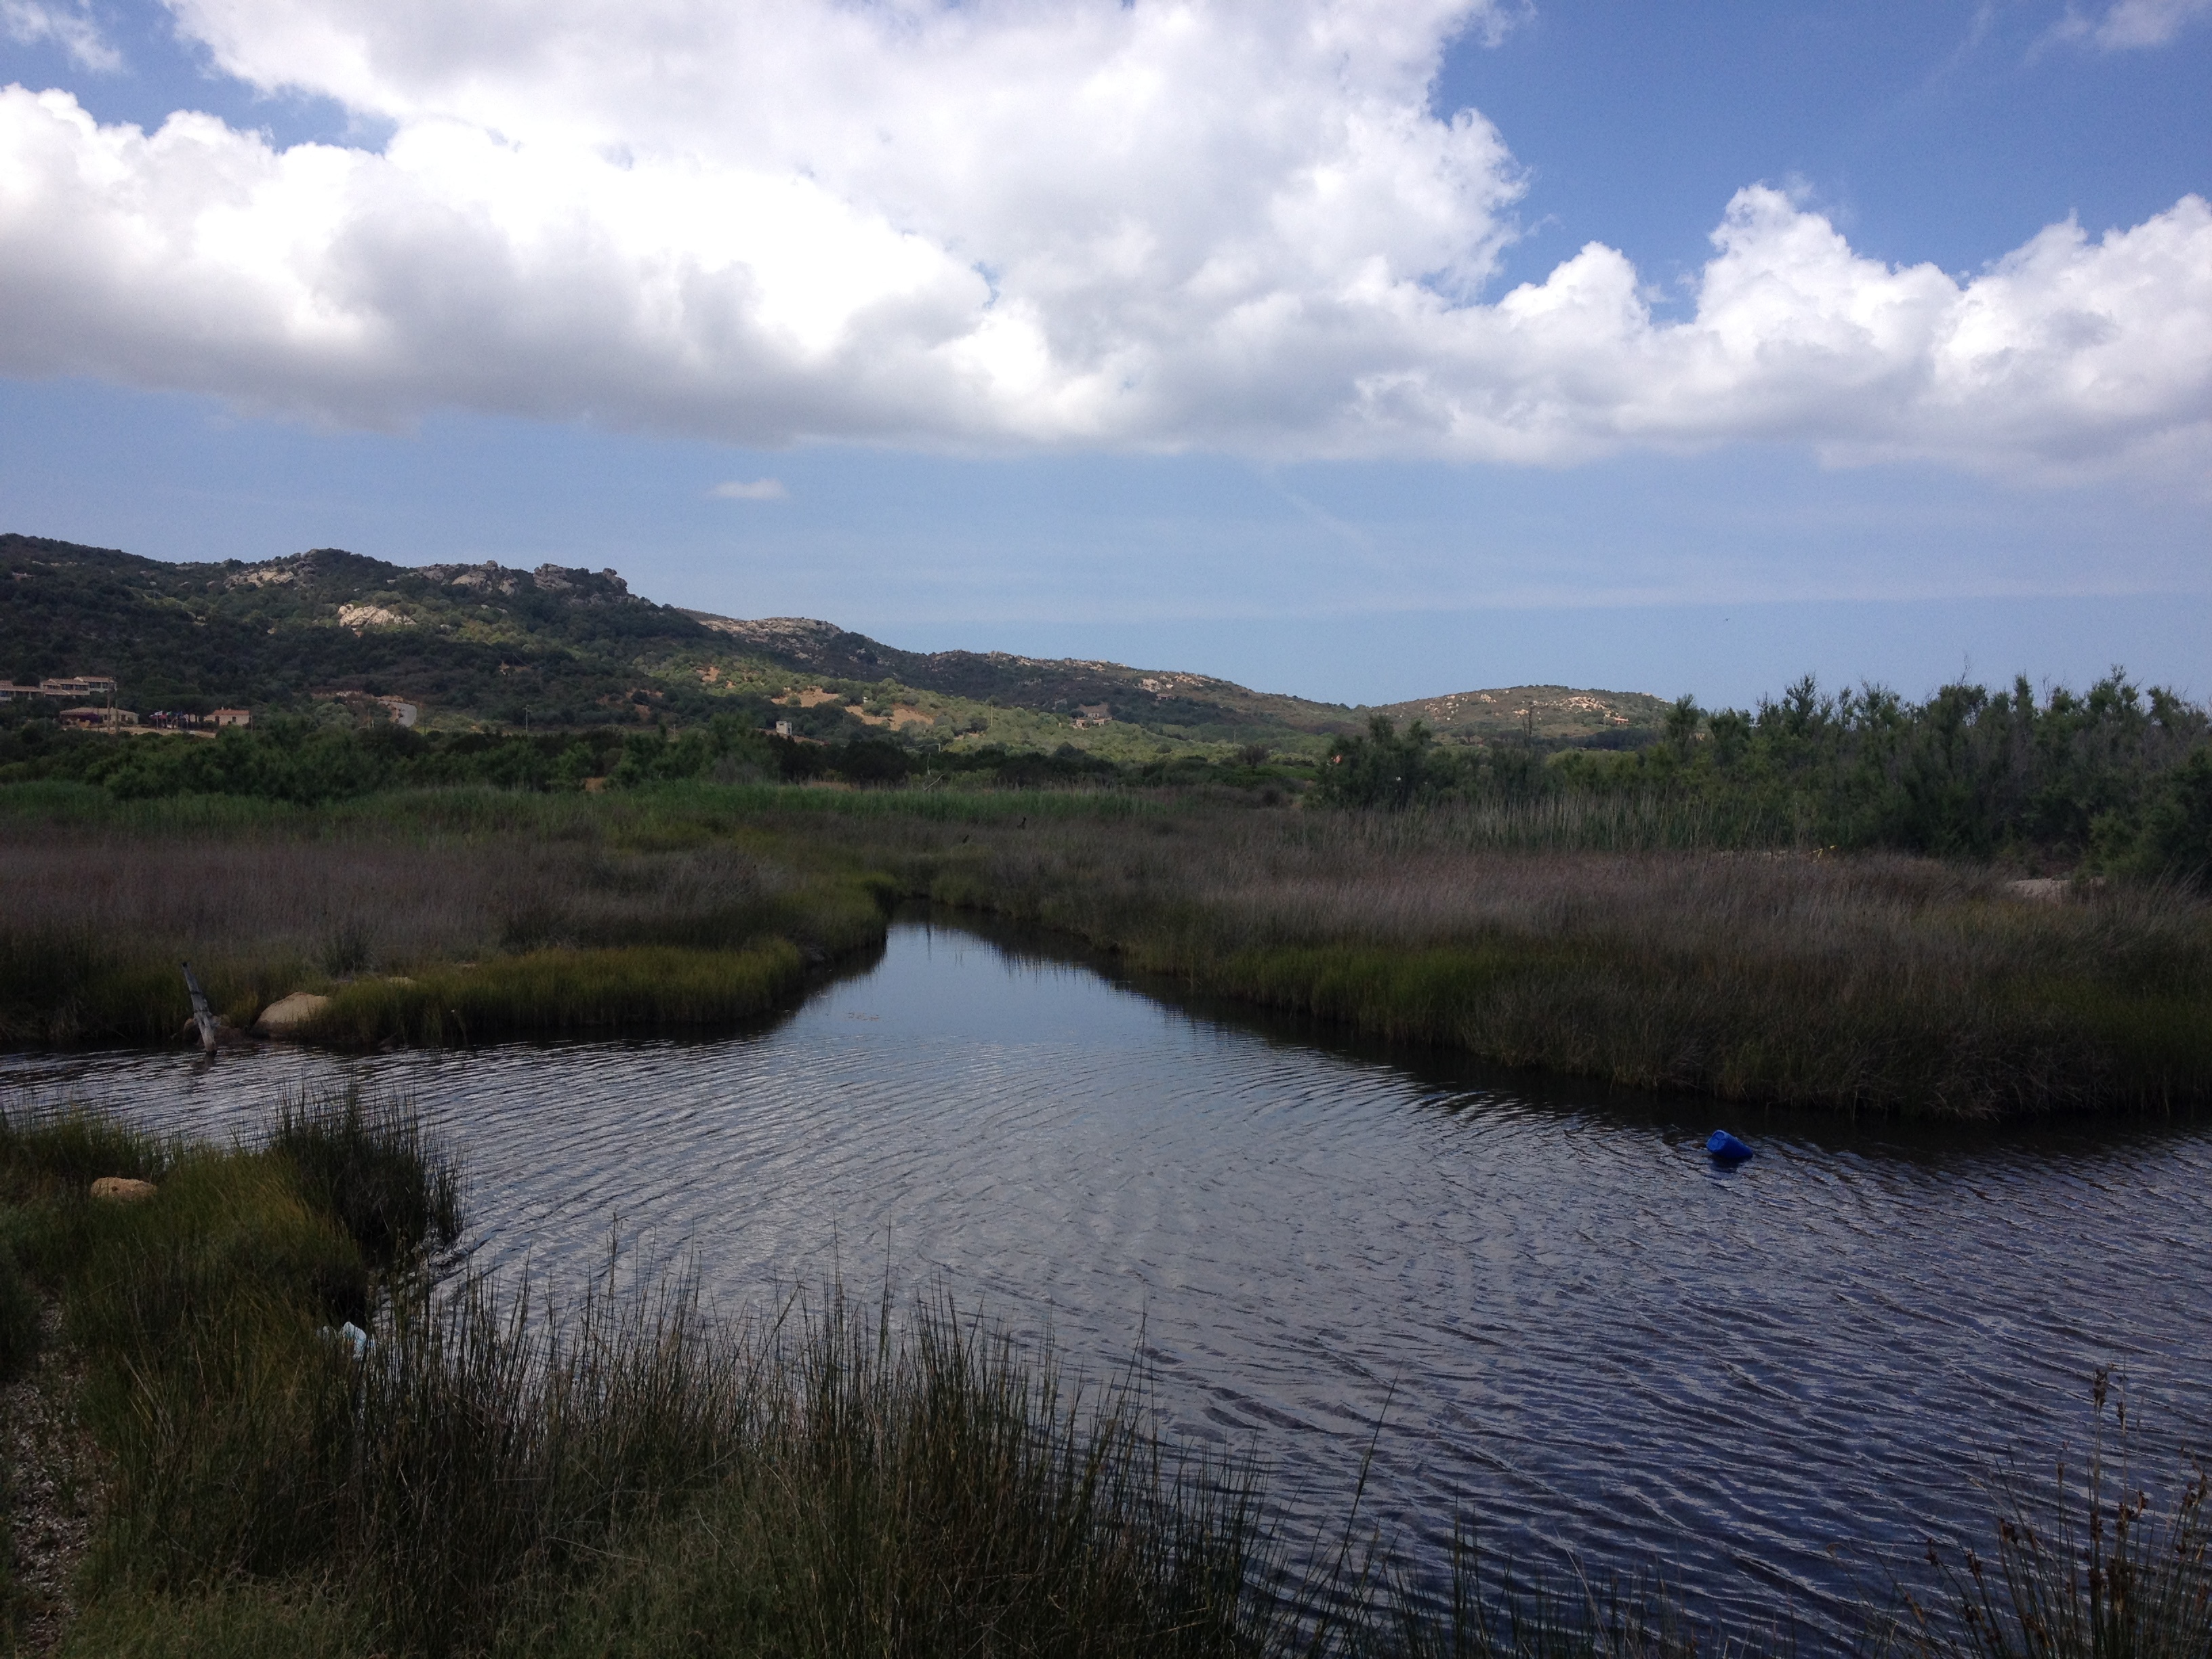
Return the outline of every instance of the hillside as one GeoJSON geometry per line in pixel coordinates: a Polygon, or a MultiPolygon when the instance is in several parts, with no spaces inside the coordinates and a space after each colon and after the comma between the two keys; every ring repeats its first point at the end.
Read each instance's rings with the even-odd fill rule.
{"type": "Polygon", "coordinates": [[[7,605],[0,607],[0,667],[19,682],[82,672],[112,673],[130,708],[199,709],[228,701],[258,709],[301,708],[338,691],[403,696],[433,710],[494,723],[572,723],[626,716],[641,678],[638,665],[698,640],[702,631],[678,612],[636,599],[613,572],[438,566],[408,568],[331,549],[258,563],[168,564],[112,550],[12,535],[0,537],[7,605]]]}
{"type": "Polygon", "coordinates": [[[202,712],[224,703],[346,720],[385,717],[374,698],[405,699],[431,726],[554,727],[665,720],[679,725],[727,713],[756,725],[787,720],[803,735],[831,738],[873,732],[933,746],[1079,750],[1119,760],[1256,744],[1303,749],[1327,735],[1359,728],[1373,713],[1424,721],[1449,741],[1522,737],[1569,743],[1641,741],[1666,707],[1652,696],[1540,686],[1474,691],[1374,709],[1307,702],[1194,673],[995,653],[906,651],[819,620],[791,618],[745,621],[661,605],[631,593],[617,573],[541,566],[532,572],[487,564],[404,567],[330,548],[264,562],[180,564],[21,535],[0,535],[0,672],[22,683],[93,672],[117,677],[125,706],[202,712]]]}
{"type": "Polygon", "coordinates": [[[1519,737],[1593,747],[1635,746],[1648,741],[1660,727],[1669,706],[1668,700],[1646,694],[1591,690],[1557,685],[1534,685],[1471,691],[1401,702],[1361,712],[1384,714],[1402,725],[1419,719],[1444,741],[1480,742],[1519,737]]]}
{"type": "Polygon", "coordinates": [[[1002,653],[909,653],[818,621],[794,617],[747,621],[687,611],[698,621],[763,659],[802,668],[827,678],[860,683],[888,679],[911,689],[979,703],[1075,714],[1103,709],[1105,720],[1229,738],[1265,730],[1324,735],[1352,728],[1364,715],[1351,708],[1254,691],[1224,680],[1189,672],[1134,669],[1103,660],[1036,659],[1002,653]]]}

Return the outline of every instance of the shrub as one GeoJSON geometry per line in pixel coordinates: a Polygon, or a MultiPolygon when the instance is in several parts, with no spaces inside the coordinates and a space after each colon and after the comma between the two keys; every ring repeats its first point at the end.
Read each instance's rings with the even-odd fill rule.
{"type": "Polygon", "coordinates": [[[2128,874],[2172,878],[2203,884],[2212,883],[2212,750],[2201,750],[2158,780],[2141,812],[2139,829],[2118,863],[2128,874]]]}

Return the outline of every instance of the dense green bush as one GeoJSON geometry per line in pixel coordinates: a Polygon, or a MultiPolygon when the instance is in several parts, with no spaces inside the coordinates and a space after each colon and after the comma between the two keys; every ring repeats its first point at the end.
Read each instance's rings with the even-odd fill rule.
{"type": "Polygon", "coordinates": [[[1346,806],[1400,808],[1447,800],[1495,804],[1535,797],[1651,798],[1698,804],[1748,842],[1889,848],[1946,856],[2031,854],[2069,862],[2082,858],[2115,872],[2200,880],[2212,866],[2212,725],[2204,710],[2161,689],[2142,690],[2116,672],[2081,696],[2060,688],[2040,698],[2024,680],[2007,690],[1952,684],[1917,705],[1875,687],[1826,696],[1809,677],[1754,710],[1704,711],[1686,697],[1670,710],[1660,741],[1632,752],[1577,748],[1549,752],[1535,743],[1443,748],[1417,723],[1402,734],[1378,718],[1365,736],[1339,740],[1320,771],[1322,799],[1346,806]]]}
{"type": "Polygon", "coordinates": [[[2201,749],[2152,782],[2137,814],[2116,813],[2099,822],[2097,837],[2109,866],[2119,872],[2203,884],[2212,878],[2212,750],[2201,749]]]}
{"type": "MultiPolygon", "coordinates": [[[[307,805],[350,799],[390,787],[483,783],[507,788],[547,788],[568,781],[561,770],[568,751],[584,745],[572,739],[466,733],[421,734],[393,726],[353,729],[321,726],[305,720],[276,719],[252,728],[226,728],[210,739],[167,735],[118,738],[102,734],[57,734],[33,744],[30,727],[0,756],[0,781],[67,780],[98,785],[119,799],[145,799],[190,795],[234,796],[307,805]]],[[[611,733],[594,732],[595,758],[620,740],[611,733]]]]}
{"type": "Polygon", "coordinates": [[[2070,860],[2100,844],[2133,844],[2171,775],[2208,749],[2207,713],[2164,690],[2142,690],[2117,671],[2080,696],[2061,687],[2041,699],[2024,679],[2006,690],[1951,684],[1917,705],[1877,688],[1825,696],[1809,677],[1755,710],[1704,715],[1689,707],[1668,741],[1632,757],[1566,756],[1549,769],[1556,787],[1595,790],[1650,789],[1757,801],[1794,823],[1798,839],[1826,845],[1888,848],[1944,855],[1984,856],[2029,849],[2070,860]]]}

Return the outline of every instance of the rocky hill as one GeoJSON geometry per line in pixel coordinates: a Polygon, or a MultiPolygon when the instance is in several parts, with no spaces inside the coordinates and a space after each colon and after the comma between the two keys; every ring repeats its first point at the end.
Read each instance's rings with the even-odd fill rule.
{"type": "Polygon", "coordinates": [[[1367,712],[1386,714],[1402,725],[1418,719],[1444,741],[1485,742],[1518,737],[1599,747],[1636,746],[1649,741],[1660,728],[1669,704],[1667,700],[1646,694],[1584,690],[1557,685],[1534,685],[1462,692],[1389,705],[1367,712]]]}
{"type": "Polygon", "coordinates": [[[1352,729],[1364,719],[1362,710],[1255,691],[1227,681],[1186,672],[1138,669],[1101,660],[1037,659],[1004,653],[909,653],[815,619],[778,617],[751,622],[688,611],[703,624],[760,658],[836,680],[866,683],[881,680],[968,702],[1064,713],[1093,724],[1117,721],[1138,726],[1218,732],[1223,738],[1266,730],[1323,735],[1352,729]]]}
{"type": "Polygon", "coordinates": [[[114,675],[131,708],[198,709],[228,702],[260,709],[301,708],[344,693],[395,696],[481,721],[574,723],[626,715],[643,676],[638,665],[700,640],[704,632],[679,612],[635,598],[614,572],[439,566],[409,568],[328,548],[258,563],[170,564],[107,550],[9,534],[0,537],[0,668],[18,681],[94,672],[114,675]]]}
{"type": "Polygon", "coordinates": [[[633,594],[616,571],[471,565],[400,566],[330,548],[264,562],[179,564],[22,535],[0,535],[0,670],[20,683],[86,673],[113,674],[128,707],[204,711],[222,703],[343,719],[381,718],[375,698],[406,699],[430,726],[562,726],[666,719],[680,724],[725,713],[825,738],[872,731],[911,743],[1050,749],[1064,744],[1118,758],[1249,743],[1303,748],[1317,738],[1363,726],[1372,713],[1424,720],[1447,740],[1484,741],[1510,737],[1586,743],[1641,742],[1655,729],[1666,704],[1650,696],[1547,686],[1476,691],[1370,709],[1267,694],[1203,674],[997,653],[909,652],[813,618],[741,620],[662,605],[633,594]]]}

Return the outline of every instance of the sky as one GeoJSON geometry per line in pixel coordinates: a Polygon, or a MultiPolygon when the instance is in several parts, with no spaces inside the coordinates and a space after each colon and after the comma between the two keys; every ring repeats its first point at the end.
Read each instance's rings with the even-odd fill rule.
{"type": "Polygon", "coordinates": [[[1803,674],[1923,694],[1957,677],[2082,684],[2115,665],[2206,698],[2212,677],[2212,0],[1645,0],[1633,7],[1577,0],[554,0],[465,7],[398,0],[0,0],[0,526],[173,559],[258,558],[330,544],[392,560],[614,566],[649,597],[726,614],[823,616],[899,645],[1107,657],[1354,703],[1518,683],[1567,683],[1747,705],[1803,674]]]}

